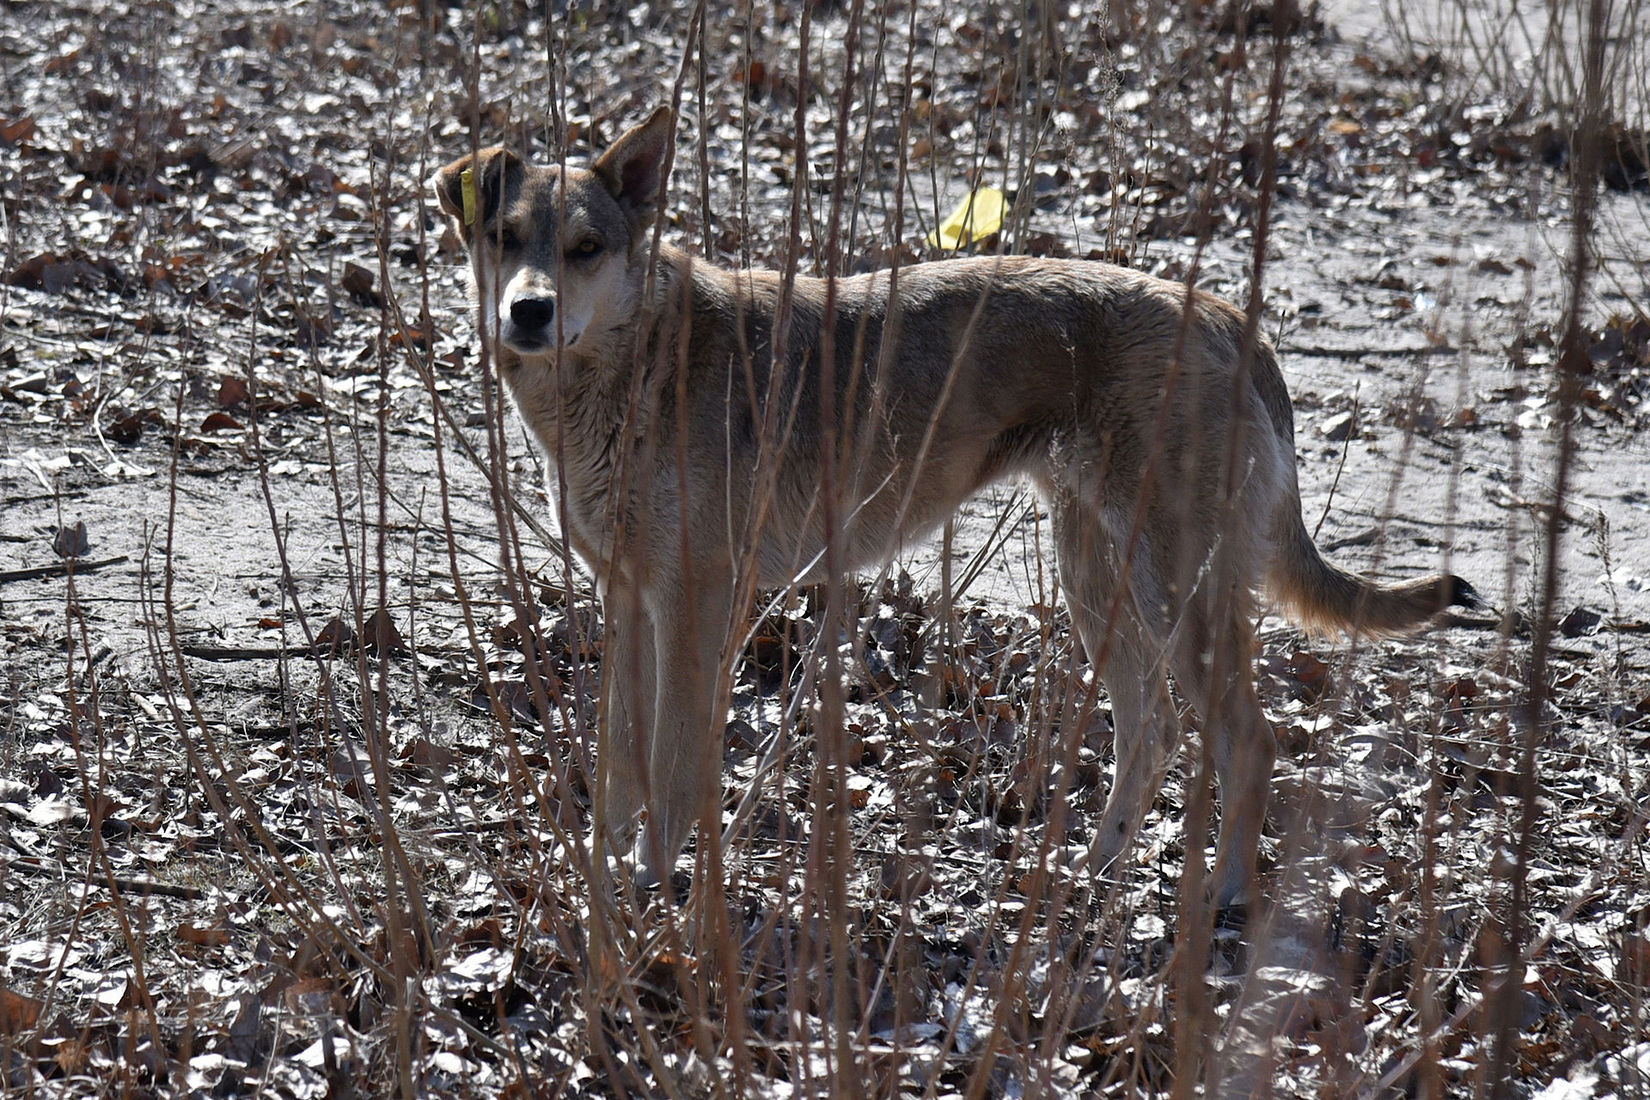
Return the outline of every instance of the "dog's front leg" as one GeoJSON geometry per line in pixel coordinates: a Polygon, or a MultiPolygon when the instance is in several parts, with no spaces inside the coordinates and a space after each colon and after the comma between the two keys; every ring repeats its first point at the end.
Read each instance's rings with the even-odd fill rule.
{"type": "Polygon", "coordinates": [[[636,881],[644,886],[658,883],[670,872],[695,823],[701,824],[701,836],[715,834],[719,817],[719,778],[726,711],[721,673],[730,624],[731,584],[719,577],[696,578],[691,590],[674,585],[651,591],[645,599],[655,632],[656,686],[651,734],[647,748],[647,820],[637,845],[636,881]]]}
{"type": "Polygon", "coordinates": [[[644,780],[657,677],[653,625],[637,592],[629,584],[613,583],[605,586],[602,596],[604,631],[600,725],[602,739],[599,750],[596,810],[596,838],[603,851],[629,854],[637,818],[646,797],[644,780]]]}

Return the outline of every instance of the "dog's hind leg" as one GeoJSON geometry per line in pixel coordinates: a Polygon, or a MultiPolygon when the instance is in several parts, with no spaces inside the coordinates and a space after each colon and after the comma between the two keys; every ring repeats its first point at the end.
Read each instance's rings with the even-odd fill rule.
{"type": "Polygon", "coordinates": [[[1243,586],[1228,587],[1224,596],[1191,599],[1183,607],[1174,645],[1172,668],[1178,689],[1199,716],[1212,757],[1220,794],[1221,820],[1216,862],[1210,883],[1210,898],[1218,905],[1229,905],[1244,898],[1255,873],[1256,857],[1265,816],[1276,752],[1276,738],[1264,715],[1254,686],[1252,609],[1243,586]]]}
{"type": "Polygon", "coordinates": [[[1138,601],[1131,596],[1116,600],[1117,585],[1122,582],[1118,553],[1099,524],[1068,496],[1053,507],[1061,584],[1077,633],[1111,700],[1115,755],[1113,784],[1086,861],[1096,875],[1115,864],[1128,850],[1173,758],[1180,736],[1178,718],[1167,688],[1163,634],[1142,618],[1138,601]]]}

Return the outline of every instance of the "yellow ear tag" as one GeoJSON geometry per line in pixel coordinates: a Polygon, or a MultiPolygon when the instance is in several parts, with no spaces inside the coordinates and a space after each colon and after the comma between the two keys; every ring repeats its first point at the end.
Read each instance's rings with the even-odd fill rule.
{"type": "Polygon", "coordinates": [[[930,246],[954,251],[987,238],[1001,229],[1006,207],[1006,198],[1003,192],[992,186],[982,186],[965,198],[960,205],[943,220],[936,230],[930,232],[927,239],[930,246]]]}
{"type": "Polygon", "coordinates": [[[477,201],[474,174],[472,168],[466,168],[461,171],[461,193],[463,212],[463,221],[466,226],[473,225],[476,217],[477,201]]]}

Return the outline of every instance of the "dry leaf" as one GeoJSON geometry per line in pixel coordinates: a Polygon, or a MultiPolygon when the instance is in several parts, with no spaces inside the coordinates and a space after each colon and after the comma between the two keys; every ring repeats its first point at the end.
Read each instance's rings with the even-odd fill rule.
{"type": "Polygon", "coordinates": [[[369,616],[363,627],[363,642],[368,652],[377,656],[406,654],[407,649],[405,643],[387,609],[381,608],[369,616]]]}
{"type": "Polygon", "coordinates": [[[9,1038],[15,1038],[19,1033],[32,1029],[37,1023],[44,1008],[44,1002],[0,986],[0,1033],[9,1038]]]}
{"type": "Polygon", "coordinates": [[[226,409],[245,403],[249,396],[249,389],[247,383],[241,378],[234,376],[226,376],[220,384],[217,398],[219,409],[226,409]]]}
{"type": "Polygon", "coordinates": [[[179,924],[177,932],[178,937],[181,941],[199,946],[216,947],[227,945],[230,939],[230,931],[220,926],[199,926],[188,923],[179,924]]]}
{"type": "Polygon", "coordinates": [[[88,553],[90,545],[85,521],[78,521],[74,525],[61,527],[55,535],[53,541],[53,548],[59,557],[68,558],[82,557],[88,553]]]}

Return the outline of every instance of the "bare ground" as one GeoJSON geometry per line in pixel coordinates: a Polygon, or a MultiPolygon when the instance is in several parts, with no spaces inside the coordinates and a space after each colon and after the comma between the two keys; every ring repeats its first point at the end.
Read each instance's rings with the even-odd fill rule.
{"type": "MultiPolygon", "coordinates": [[[[871,1091],[1130,1094],[1201,1073],[1212,1092],[1469,1092],[1504,1077],[1522,1094],[1599,1095],[1642,1082],[1647,945],[1642,746],[1650,728],[1647,204],[1639,175],[1604,193],[1588,317],[1591,365],[1565,497],[1549,707],[1539,716],[1538,788],[1524,786],[1517,761],[1555,478],[1553,360],[1568,284],[1568,183],[1544,113],[1477,89],[1448,52],[1433,75],[1389,39],[1342,36],[1332,19],[1299,30],[1263,284],[1293,394],[1308,520],[1340,562],[1398,577],[1449,562],[1496,606],[1416,641],[1349,647],[1268,623],[1258,671],[1282,748],[1266,885],[1276,904],[1197,953],[1201,987],[1177,986],[1174,946],[1201,943],[1177,893],[1199,755],[1192,740],[1122,886],[1109,894],[1044,872],[1047,852],[1083,842],[1105,790],[1105,723],[1061,710],[1071,651],[1033,501],[1005,488],[962,517],[953,539],[954,620],[944,623],[938,540],[866,590],[847,699],[851,852],[834,905],[820,886],[822,755],[781,714],[771,650],[824,630],[805,597],[784,602],[734,697],[728,805],[756,779],[760,797],[728,856],[727,939],[714,949],[715,910],[620,909],[622,981],[603,969],[579,858],[599,647],[576,574],[535,533],[520,530],[523,571],[498,565],[515,538],[490,496],[498,469],[528,515],[554,525],[536,462],[512,420],[495,455],[454,259],[418,200],[429,166],[468,147],[467,117],[481,103],[481,137],[545,146],[547,101],[573,130],[605,137],[670,92],[688,16],[636,8],[544,22],[502,7],[475,26],[451,13],[330,6],[319,24],[252,3],[181,11],[23,4],[1,38],[0,154],[7,236],[0,321],[0,1079],[10,1092],[290,1093],[667,1094],[871,1091]],[[540,694],[522,656],[523,611],[541,617],[540,694]],[[1515,867],[1524,805],[1537,811],[1530,862],[1515,867]],[[1207,1048],[1177,1027],[1206,1020],[1207,1048]]],[[[918,10],[912,105],[932,154],[913,161],[905,250],[964,192],[971,168],[1035,196],[1007,247],[1112,255],[1243,299],[1257,197],[1245,183],[1272,39],[1257,22],[1247,57],[1215,10],[1062,22],[1064,79],[1013,83],[999,75],[1042,48],[1011,12],[918,10]],[[1231,131],[1221,138],[1217,73],[1242,72],[1231,131]],[[1197,188],[1213,143],[1232,159],[1209,199],[1197,188]],[[1023,130],[1038,95],[1050,102],[1051,128],[1023,130]]],[[[796,154],[786,144],[799,81],[796,19],[713,12],[703,115],[690,66],[672,235],[734,261],[780,257],[796,154]]],[[[852,255],[873,266],[888,256],[898,111],[862,85],[853,132],[874,152],[856,178],[852,255]]],[[[830,137],[846,12],[816,15],[810,159],[822,179],[847,158],[830,137]]],[[[907,10],[889,16],[884,70],[900,84],[907,10]]],[[[818,210],[801,244],[817,256],[818,210]]]]}

